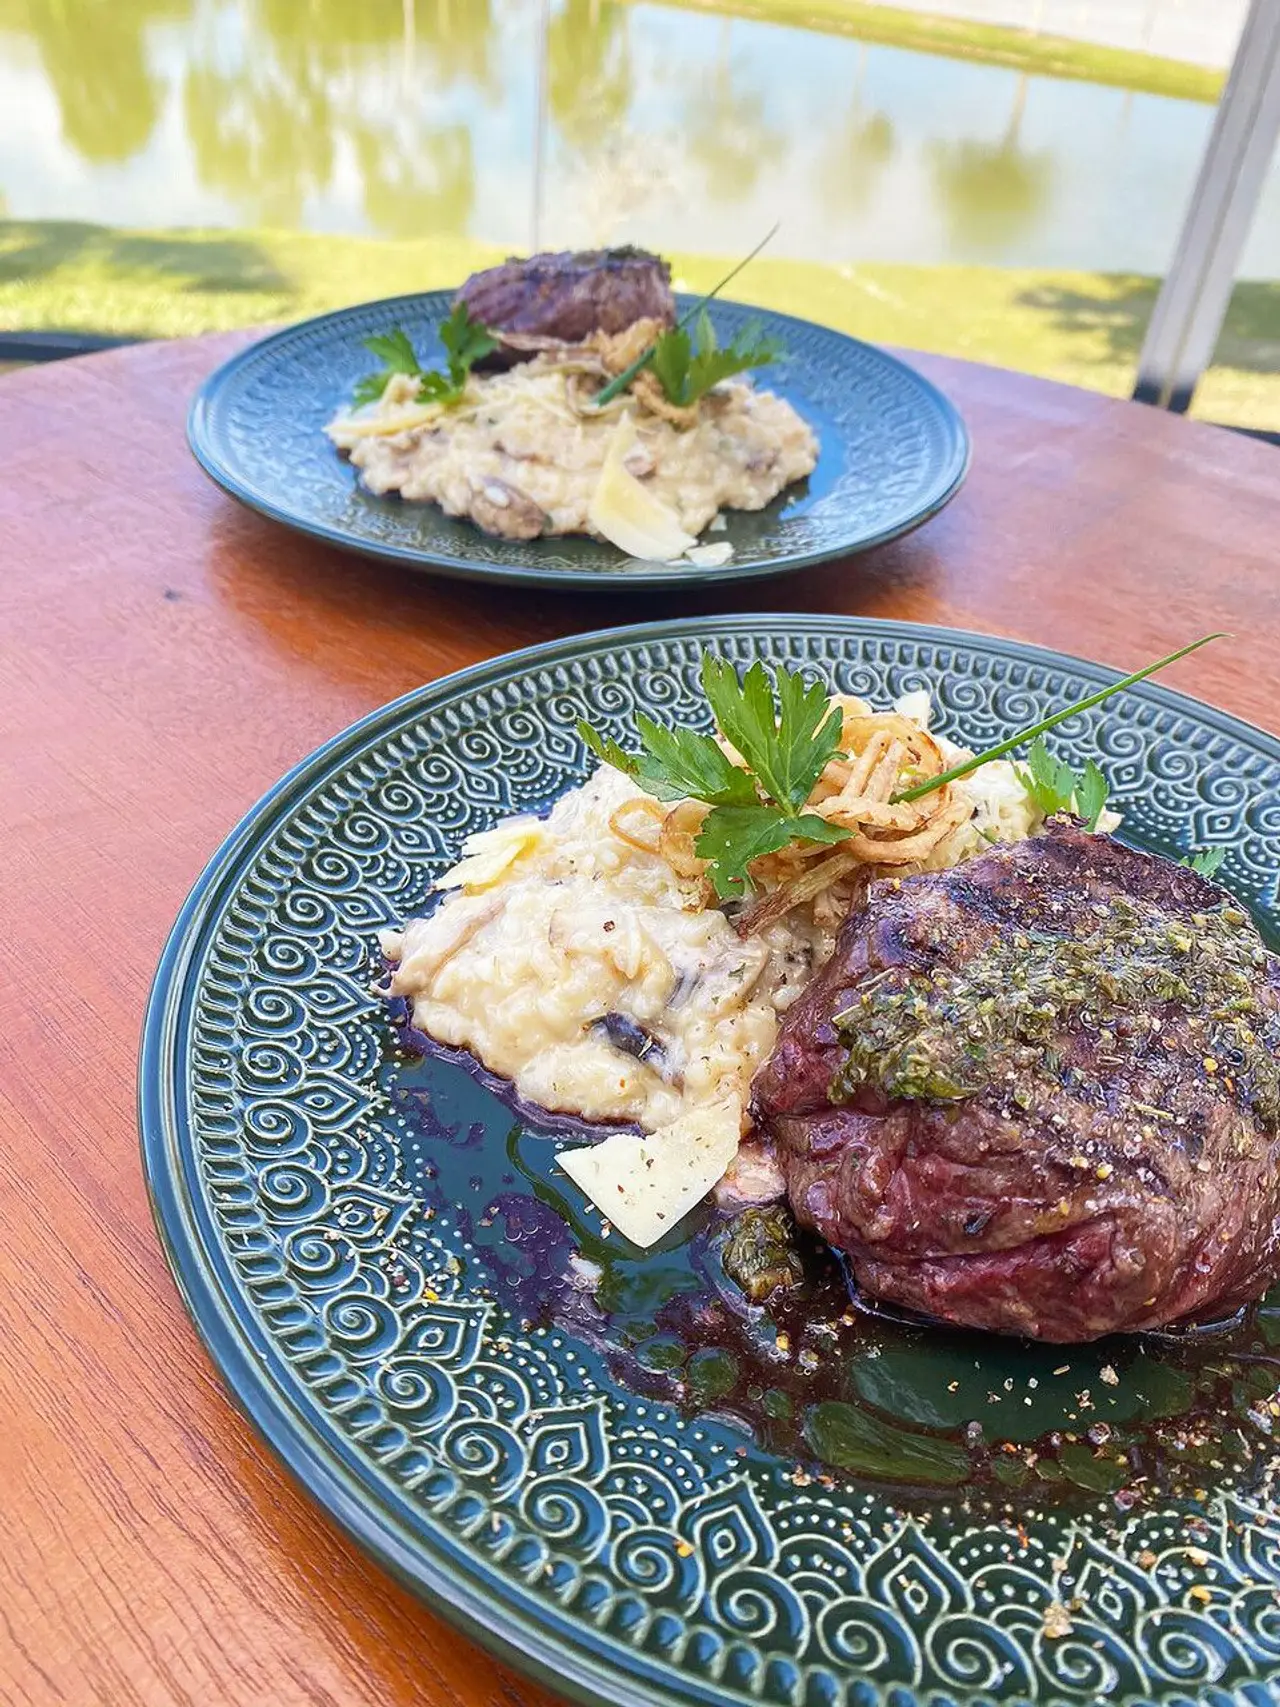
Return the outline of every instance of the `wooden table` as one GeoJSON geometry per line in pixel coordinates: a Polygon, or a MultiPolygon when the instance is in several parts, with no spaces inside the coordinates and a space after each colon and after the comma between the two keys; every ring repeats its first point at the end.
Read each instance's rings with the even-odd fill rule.
{"type": "Polygon", "coordinates": [[[573,597],[448,583],[380,567],[299,541],[221,496],[187,456],[182,423],[194,385],[243,339],[224,337],[123,350],[0,379],[0,811],[4,825],[0,1040],[0,1702],[78,1707],[295,1707],[548,1702],[410,1599],[351,1548],[295,1489],[229,1404],[184,1314],[156,1243],[139,1166],[134,1111],[135,1056],[145,993],[165,935],[188,887],[227,829],[284,769],[354,718],[416,684],[506,649],[567,632],[667,614],[742,608],[857,612],[961,624],[1134,667],[1213,627],[1236,635],[1170,671],[1170,682],[1280,730],[1280,450],[1226,432],[1008,373],[930,357],[917,360],[958,402],[975,436],[974,472],[956,503],[919,533],[861,559],[780,581],[685,594],[573,597]]]}

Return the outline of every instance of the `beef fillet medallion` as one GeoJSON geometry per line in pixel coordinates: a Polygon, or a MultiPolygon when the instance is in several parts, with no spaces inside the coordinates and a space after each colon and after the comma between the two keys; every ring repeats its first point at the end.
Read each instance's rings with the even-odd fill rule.
{"type": "Polygon", "coordinates": [[[951,869],[878,884],[843,927],[834,954],[785,1018],[775,1049],[753,1085],[753,1115],[775,1145],[795,1215],[846,1256],[864,1293],[952,1324],[1062,1342],[1220,1319],[1262,1294],[1280,1266],[1280,967],[1244,913],[1223,891],[1188,869],[1056,819],[1043,836],[998,849],[951,869]]]}

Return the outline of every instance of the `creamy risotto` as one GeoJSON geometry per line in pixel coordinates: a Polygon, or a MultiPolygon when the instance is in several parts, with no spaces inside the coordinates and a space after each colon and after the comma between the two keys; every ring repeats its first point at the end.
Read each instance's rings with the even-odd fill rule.
{"type": "MultiPolygon", "coordinates": [[[[390,992],[410,999],[415,1025],[439,1041],[467,1048],[536,1105],[657,1131],[694,1109],[728,1105],[742,1130],[751,1078],[774,1045],[778,1019],[832,948],[840,917],[816,904],[798,906],[749,935],[741,936],[695,874],[682,875],[663,857],[625,834],[629,809],[647,801],[632,781],[606,764],[584,785],[561,798],[547,819],[515,818],[469,839],[462,859],[439,883],[449,894],[432,913],[383,938],[384,951],[394,966],[390,992]]],[[[997,841],[1019,841],[1038,829],[1041,818],[1010,763],[997,760],[952,785],[972,810],[913,870],[952,865],[997,841]]],[[[912,695],[897,710],[925,726],[929,716],[928,695],[912,695]]],[[[964,751],[939,741],[949,764],[964,751]]]]}
{"type": "Polygon", "coordinates": [[[726,1101],[743,1108],[753,1072],[773,1046],[777,1021],[829,944],[807,919],[793,916],[744,941],[721,910],[703,905],[697,884],[680,878],[663,859],[622,839],[610,826],[618,808],[638,794],[631,781],[605,765],[584,786],[561,799],[545,822],[519,818],[469,839],[466,859],[442,880],[455,891],[433,914],[384,939],[384,952],[397,963],[391,992],[411,998],[415,1025],[440,1041],[466,1047],[539,1106],[659,1129],[692,1107],[726,1101]]]}
{"type": "MultiPolygon", "coordinates": [[[[589,411],[578,399],[575,373],[557,360],[543,357],[503,374],[472,377],[464,403],[451,408],[413,403],[417,382],[402,375],[391,381],[380,403],[361,415],[340,417],[327,429],[333,442],[346,452],[370,492],[436,503],[449,515],[469,517],[488,532],[517,539],[600,532],[591,513],[609,448],[623,411],[589,411]]],[[[815,467],[819,445],[810,428],[786,401],[745,381],[730,381],[704,397],[690,424],[678,425],[658,414],[636,410],[634,440],[625,455],[625,470],[694,537],[724,509],[758,510],[815,467]]]]}

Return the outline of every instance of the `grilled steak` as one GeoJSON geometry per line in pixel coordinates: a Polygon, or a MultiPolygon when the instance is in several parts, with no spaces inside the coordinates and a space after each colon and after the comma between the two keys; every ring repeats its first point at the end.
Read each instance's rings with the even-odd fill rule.
{"type": "Polygon", "coordinates": [[[795,1215],[848,1257],[864,1292],[948,1322],[1062,1342],[1223,1317],[1261,1294],[1280,1268],[1280,964],[1229,896],[1189,870],[1057,820],[1042,837],[993,851],[951,870],[875,885],[865,908],[845,922],[834,956],[792,1009],[753,1090],[755,1118],[775,1143],[795,1215]]]}
{"type": "Polygon", "coordinates": [[[510,261],[470,276],[457,295],[472,317],[496,333],[515,334],[513,347],[526,354],[543,342],[580,343],[596,331],[616,335],[640,319],[650,318],[669,326],[675,322],[675,308],[668,263],[635,247],[599,251],[547,253],[510,261]]]}

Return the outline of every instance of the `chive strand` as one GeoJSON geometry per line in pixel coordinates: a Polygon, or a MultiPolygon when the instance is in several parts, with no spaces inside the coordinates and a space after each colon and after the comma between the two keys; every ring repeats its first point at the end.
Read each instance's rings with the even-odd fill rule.
{"type": "Polygon", "coordinates": [[[1056,727],[1078,713],[1093,708],[1120,692],[1138,683],[1216,639],[1229,637],[1221,632],[1211,633],[1039,722],[1024,729],[996,745],[966,760],[937,776],[892,796],[892,804],[909,803],[969,774],[989,762],[1002,757],[1019,746],[1056,727]]]}
{"type": "MultiPolygon", "coordinates": [[[[680,331],[747,266],[773,238],[781,222],[776,223],[749,253],[697,303],[677,323],[674,330],[680,331]]],[[[606,385],[595,398],[596,408],[604,407],[625,389],[650,362],[656,349],[657,339],[635,361],[606,385]]]]}

